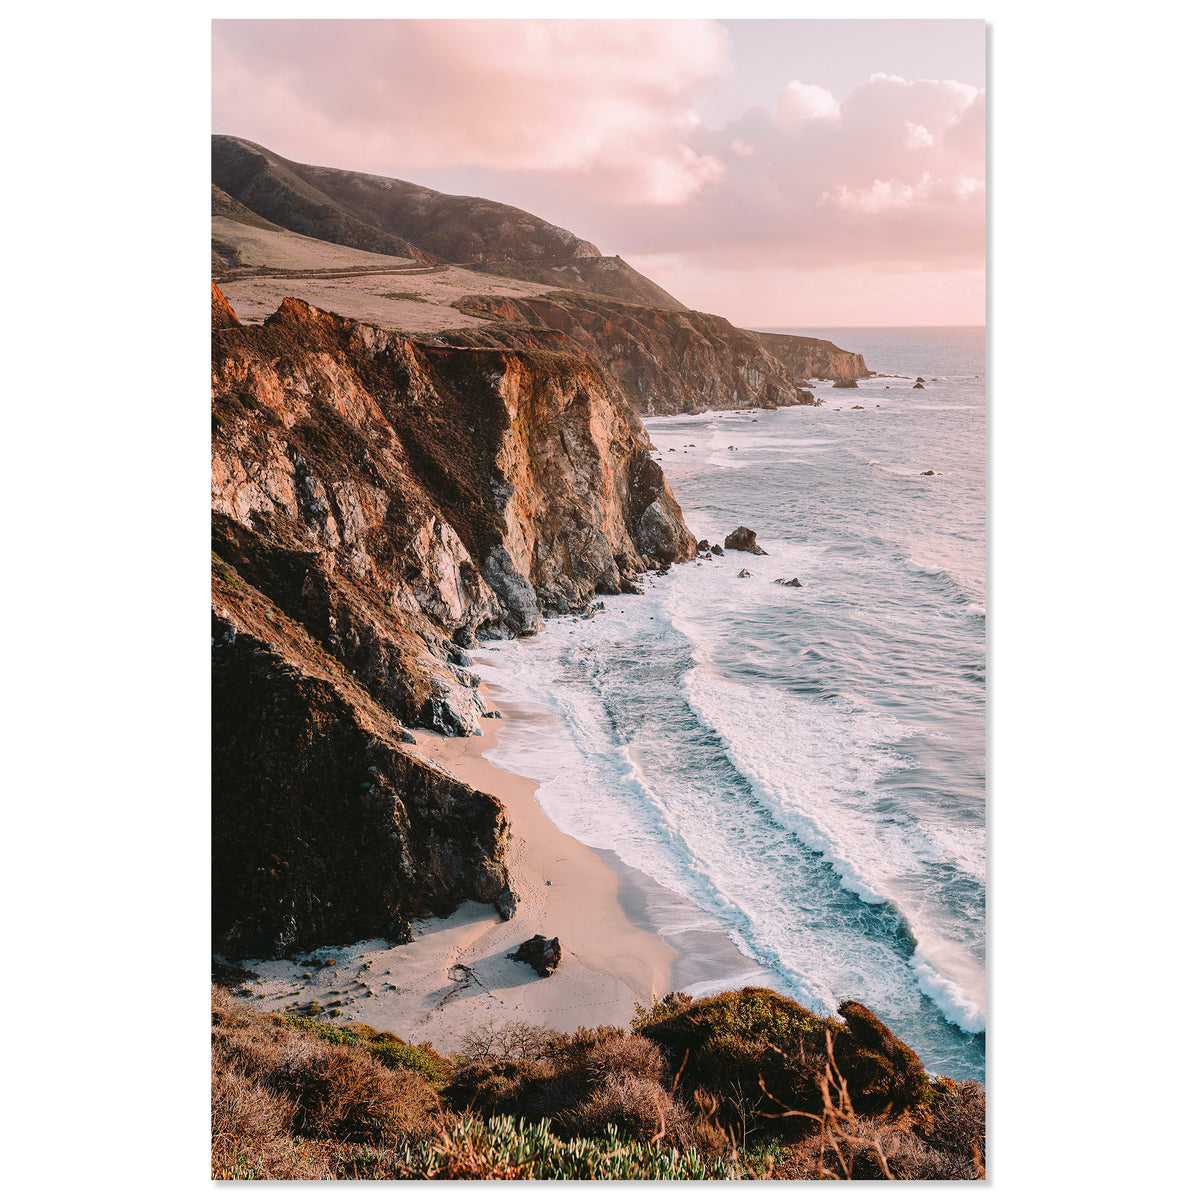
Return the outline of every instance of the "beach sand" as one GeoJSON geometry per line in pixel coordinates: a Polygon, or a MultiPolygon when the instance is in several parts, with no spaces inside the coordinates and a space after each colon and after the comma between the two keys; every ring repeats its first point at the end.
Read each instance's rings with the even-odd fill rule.
{"type": "Polygon", "coordinates": [[[339,1008],[338,1021],[355,1020],[414,1042],[427,1041],[444,1054],[458,1050],[463,1034],[514,1019],[566,1032],[600,1024],[627,1026],[639,1004],[678,988],[701,992],[717,984],[779,986],[777,978],[740,954],[714,920],[609,853],[591,849],[556,828],[537,805],[534,781],[496,767],[482,756],[522,720],[534,719],[492,684],[489,701],[504,710],[504,719],[482,719],[483,736],[449,738],[417,731],[418,751],[472,786],[499,797],[509,814],[513,836],[508,858],[514,889],[520,898],[515,917],[503,922],[492,905],[465,902],[451,918],[413,921],[414,942],[394,947],[381,938],[307,953],[298,960],[246,960],[242,965],[259,976],[243,998],[262,1011],[295,1011],[315,1000],[326,1011],[339,1008]],[[563,955],[561,966],[547,978],[507,956],[525,940],[539,933],[560,939],[563,955]],[[666,940],[651,931],[655,928],[674,929],[666,940]]]}

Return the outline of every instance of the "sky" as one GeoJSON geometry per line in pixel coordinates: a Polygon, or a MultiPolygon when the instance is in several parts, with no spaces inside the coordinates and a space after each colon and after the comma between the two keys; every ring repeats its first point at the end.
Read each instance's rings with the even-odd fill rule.
{"type": "Polygon", "coordinates": [[[217,20],[213,22],[213,131],[249,138],[292,160],[396,177],[455,194],[481,195],[526,209],[623,258],[692,307],[757,327],[983,324],[985,313],[985,25],[969,20],[448,20],[406,21],[217,20]]]}

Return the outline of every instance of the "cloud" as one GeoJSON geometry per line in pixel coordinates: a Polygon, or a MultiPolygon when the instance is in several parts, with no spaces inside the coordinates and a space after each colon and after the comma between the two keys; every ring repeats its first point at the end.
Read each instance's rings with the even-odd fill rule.
{"type": "Polygon", "coordinates": [[[804,120],[836,117],[840,110],[837,101],[827,89],[793,80],[777,91],[775,97],[775,119],[779,125],[791,125],[804,120]]]}
{"type": "Polygon", "coordinates": [[[215,21],[213,40],[214,129],[252,138],[292,158],[410,178],[424,170],[468,166],[576,177],[598,199],[655,206],[682,204],[724,176],[722,159],[693,144],[699,121],[693,106],[698,91],[728,69],[728,34],[714,21],[496,21],[215,21]]]}
{"type": "Polygon", "coordinates": [[[914,80],[877,73],[836,104],[828,91],[793,80],[777,90],[772,108],[753,108],[720,130],[702,131],[695,140],[699,152],[720,159],[725,171],[684,207],[667,216],[646,210],[611,216],[612,229],[603,228],[604,214],[596,212],[600,235],[611,239],[618,223],[627,231],[622,243],[632,254],[686,254],[713,268],[786,266],[811,272],[838,265],[879,264],[904,271],[978,268],[983,263],[985,215],[985,95],[957,81],[914,80]]]}
{"type": "Polygon", "coordinates": [[[740,72],[754,71],[754,64],[734,63],[729,34],[715,21],[495,21],[215,21],[213,41],[214,129],[254,139],[295,160],[407,178],[442,190],[488,196],[534,212],[611,252],[659,265],[678,263],[696,289],[705,270],[731,282],[738,271],[782,297],[786,278],[803,288],[835,277],[892,279],[879,296],[901,297],[922,272],[940,281],[929,303],[960,295],[949,281],[957,272],[978,290],[985,253],[986,96],[963,82],[875,73],[841,96],[802,78],[765,80],[767,102],[717,126],[706,126],[697,113],[740,72]]]}

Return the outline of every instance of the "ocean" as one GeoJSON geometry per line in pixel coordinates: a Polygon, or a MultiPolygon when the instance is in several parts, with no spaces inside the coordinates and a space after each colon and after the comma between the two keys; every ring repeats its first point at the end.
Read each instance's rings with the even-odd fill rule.
{"type": "Polygon", "coordinates": [[[476,668],[539,720],[514,724],[489,757],[498,765],[539,781],[538,801],[555,824],[584,843],[609,852],[690,903],[661,910],[661,922],[718,928],[762,971],[754,977],[703,979],[694,994],[760,981],[825,1014],[846,998],[864,1002],[938,1074],[983,1080],[985,1063],[986,834],[985,785],[986,612],[984,331],[978,328],[864,329],[776,330],[821,337],[862,355],[878,376],[845,390],[815,385],[824,406],[651,418],[645,424],[689,526],[698,538],[719,542],[740,524],[755,530],[766,557],[734,552],[646,577],[643,596],[609,597],[594,619],[554,618],[536,638],[482,646],[476,668]]]}

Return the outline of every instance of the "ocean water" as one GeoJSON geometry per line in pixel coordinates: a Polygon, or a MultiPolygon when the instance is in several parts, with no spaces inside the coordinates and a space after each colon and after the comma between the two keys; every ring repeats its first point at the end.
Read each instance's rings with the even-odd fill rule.
{"type": "MultiPolygon", "coordinates": [[[[646,425],[692,532],[711,541],[744,524],[756,530],[767,557],[733,552],[646,578],[644,596],[609,597],[596,618],[551,620],[537,638],[483,647],[477,668],[543,719],[505,732],[492,761],[540,781],[538,799],[553,822],[585,843],[612,853],[692,903],[675,909],[719,925],[738,948],[799,1002],[827,1013],[848,997],[865,1002],[939,1074],[983,1079],[985,1039],[985,681],[986,658],[984,337],[982,329],[806,329],[862,355],[879,376],[850,391],[815,385],[826,406],[649,419],[646,425]],[[781,587],[779,578],[800,578],[803,588],[781,587]]],[[[694,991],[710,992],[747,981],[710,979],[694,991]]]]}

